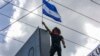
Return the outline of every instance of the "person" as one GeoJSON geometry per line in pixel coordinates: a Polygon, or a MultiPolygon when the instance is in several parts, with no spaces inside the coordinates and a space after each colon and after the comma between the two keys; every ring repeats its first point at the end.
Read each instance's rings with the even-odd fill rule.
{"type": "Polygon", "coordinates": [[[61,32],[59,28],[55,27],[51,32],[50,30],[43,21],[42,23],[45,27],[47,31],[48,31],[51,36],[51,44],[52,42],[50,50],[50,56],[54,56],[55,52],[57,52],[58,56],[61,56],[61,46],[60,42],[62,41],[63,47],[66,48],[65,41],[64,43],[64,39],[61,35],[61,32]]]}

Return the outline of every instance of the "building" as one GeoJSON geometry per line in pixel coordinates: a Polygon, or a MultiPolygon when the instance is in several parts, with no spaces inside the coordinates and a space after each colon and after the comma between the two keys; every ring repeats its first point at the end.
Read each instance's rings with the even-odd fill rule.
{"type": "Polygon", "coordinates": [[[44,29],[37,28],[37,29],[27,41],[18,52],[15,56],[49,56],[50,40],[50,38],[48,37],[50,37],[47,31],[43,30],[44,29]]]}

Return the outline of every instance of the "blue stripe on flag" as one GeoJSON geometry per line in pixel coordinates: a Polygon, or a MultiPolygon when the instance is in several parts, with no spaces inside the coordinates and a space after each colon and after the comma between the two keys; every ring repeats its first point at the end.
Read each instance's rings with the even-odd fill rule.
{"type": "Polygon", "coordinates": [[[49,3],[45,0],[43,0],[44,6],[43,4],[42,13],[44,14],[49,17],[50,17],[59,22],[61,22],[60,16],[55,6],[49,3]]]}
{"type": "Polygon", "coordinates": [[[43,8],[43,13],[48,16],[52,18],[57,21],[61,22],[60,18],[58,18],[50,14],[48,14],[43,8]]]}

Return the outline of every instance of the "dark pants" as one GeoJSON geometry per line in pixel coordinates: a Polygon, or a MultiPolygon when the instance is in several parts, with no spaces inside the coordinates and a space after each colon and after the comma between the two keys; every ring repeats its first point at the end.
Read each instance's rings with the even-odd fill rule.
{"type": "Polygon", "coordinates": [[[51,47],[50,52],[50,56],[54,56],[55,52],[57,52],[58,56],[61,56],[61,47],[51,47]]]}

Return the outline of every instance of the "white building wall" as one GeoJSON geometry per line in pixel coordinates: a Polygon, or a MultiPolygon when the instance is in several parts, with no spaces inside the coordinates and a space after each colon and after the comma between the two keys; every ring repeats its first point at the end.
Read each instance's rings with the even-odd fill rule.
{"type": "Polygon", "coordinates": [[[20,49],[16,54],[15,56],[49,56],[50,42],[50,37],[47,31],[43,30],[44,29],[37,28],[37,29],[31,36],[23,46],[21,49],[20,47],[20,49]]]}

